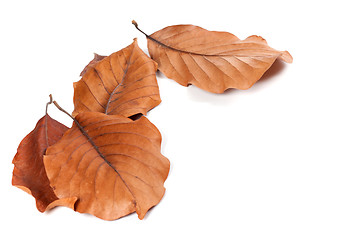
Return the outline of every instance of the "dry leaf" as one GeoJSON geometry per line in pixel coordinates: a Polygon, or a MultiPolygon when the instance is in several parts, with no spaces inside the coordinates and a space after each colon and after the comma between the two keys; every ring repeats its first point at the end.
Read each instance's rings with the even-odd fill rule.
{"type": "Polygon", "coordinates": [[[72,116],[74,116],[81,112],[102,112],[106,114],[121,115],[128,117],[140,113],[145,115],[150,110],[156,106],[161,102],[156,76],[157,64],[152,60],[139,48],[135,39],[133,43],[127,47],[107,57],[96,55],[94,59],[89,64],[82,73],[82,79],[74,84],[74,104],[75,108],[72,116]]]}
{"type": "Polygon", "coordinates": [[[62,205],[72,207],[77,199],[72,198],[64,199],[58,199],[50,186],[43,163],[43,156],[47,147],[57,142],[68,128],[62,124],[53,119],[47,114],[39,120],[36,126],[20,143],[16,154],[13,160],[14,168],[13,173],[12,184],[32,195],[36,200],[36,207],[41,213],[54,206],[62,205]]]}
{"type": "Polygon", "coordinates": [[[161,136],[157,128],[144,117],[135,121],[119,115],[106,115],[102,113],[90,112],[84,112],[77,115],[74,124],[55,145],[48,148],[43,161],[52,187],[59,198],[77,197],[76,211],[83,213],[89,213],[106,220],[114,220],[136,211],[140,220],[144,217],[147,211],[161,200],[165,190],[163,184],[167,177],[169,170],[169,160],[160,154],[161,136]]]}
{"type": "Polygon", "coordinates": [[[215,93],[223,93],[227,88],[247,89],[260,79],[264,73],[268,70],[277,58],[289,63],[292,63],[292,56],[286,51],[278,51],[268,46],[266,41],[261,37],[253,35],[242,41],[231,33],[225,32],[209,31],[200,27],[191,25],[182,25],[170,26],[156,32],[149,36],[139,29],[137,23],[133,21],[135,27],[147,36],[149,53],[152,58],[158,63],[159,70],[164,73],[167,77],[173,79],[185,87],[192,84],[207,91],[215,93]]]}
{"type": "Polygon", "coordinates": [[[149,36],[139,29],[137,23],[133,22],[137,29],[147,36],[149,52],[155,62],[151,59],[138,47],[136,39],[131,45],[107,57],[95,54],[94,58],[81,73],[82,79],[74,84],[74,118],[55,102],[57,108],[70,116],[74,121],[73,127],[69,129],[46,115],[38,123],[34,130],[23,139],[14,158],[13,184],[33,195],[36,199],[38,210],[43,211],[62,204],[79,212],[92,214],[106,220],[114,220],[134,212],[142,219],[150,208],[158,204],[165,192],[164,183],[168,175],[170,166],[168,159],[161,154],[161,135],[157,128],[143,116],[137,119],[138,115],[145,114],[160,103],[159,91],[155,74],[158,66],[164,74],[185,86],[192,84],[211,92],[220,93],[229,88],[248,89],[270,68],[276,59],[291,63],[293,57],[286,51],[278,51],[269,47],[263,37],[251,36],[244,40],[240,40],[232,34],[225,32],[208,31],[200,27],[189,25],[180,25],[167,27],[149,36]]]}

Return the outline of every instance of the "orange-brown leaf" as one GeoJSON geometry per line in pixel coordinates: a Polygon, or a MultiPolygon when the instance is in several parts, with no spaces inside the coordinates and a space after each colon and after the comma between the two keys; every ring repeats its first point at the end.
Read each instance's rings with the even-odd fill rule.
{"type": "Polygon", "coordinates": [[[138,46],[136,38],[133,43],[127,47],[107,57],[97,55],[90,63],[82,73],[82,79],[74,84],[74,104],[75,108],[73,114],[75,117],[78,113],[87,111],[94,112],[102,112],[109,115],[121,115],[128,117],[140,113],[145,115],[150,110],[161,103],[158,86],[156,78],[157,64],[144,53],[138,46]]]}
{"type": "Polygon", "coordinates": [[[52,187],[59,198],[77,197],[76,211],[83,213],[89,213],[106,220],[114,220],[136,211],[141,220],[148,210],[160,201],[165,191],[163,184],[167,177],[169,169],[169,161],[160,152],[161,136],[157,128],[144,117],[134,121],[128,118],[117,115],[107,115],[95,112],[84,112],[77,115],[73,127],[66,132],[59,142],[48,148],[44,160],[46,171],[52,187]]]}
{"type": "Polygon", "coordinates": [[[268,46],[266,41],[261,37],[253,35],[242,41],[231,33],[225,32],[209,31],[200,27],[191,25],[177,25],[175,26],[170,26],[158,31],[147,37],[150,56],[158,63],[159,70],[164,73],[167,77],[173,79],[185,87],[192,84],[207,91],[217,93],[223,93],[227,88],[247,89],[251,87],[271,66],[277,58],[289,63],[292,63],[292,56],[286,51],[278,51],[268,46]]]}
{"type": "Polygon", "coordinates": [[[43,157],[47,147],[57,142],[68,128],[50,117],[49,115],[44,115],[38,122],[35,128],[21,141],[16,154],[13,160],[14,168],[13,173],[12,184],[32,195],[36,200],[37,209],[42,213],[54,205],[62,205],[72,207],[76,199],[58,199],[50,186],[43,163],[43,157]]]}

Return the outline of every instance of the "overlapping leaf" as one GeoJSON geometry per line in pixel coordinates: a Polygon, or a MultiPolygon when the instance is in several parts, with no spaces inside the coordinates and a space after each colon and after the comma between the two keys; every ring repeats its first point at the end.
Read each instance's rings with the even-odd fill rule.
{"type": "Polygon", "coordinates": [[[102,112],[106,114],[116,114],[128,117],[140,113],[144,115],[151,109],[158,105],[161,101],[156,76],[157,64],[152,60],[138,47],[136,38],[133,43],[127,47],[107,57],[96,55],[94,59],[89,64],[82,73],[82,79],[74,84],[74,104],[75,108],[73,114],[74,116],[81,112],[102,112]]]}
{"type": "MultiPolygon", "coordinates": [[[[94,58],[81,73],[81,80],[74,84],[74,111],[72,116],[51,99],[47,105],[53,102],[57,108],[71,117],[75,124],[69,129],[46,114],[37,124],[34,130],[23,139],[14,158],[13,184],[35,196],[38,210],[43,211],[59,205],[67,206],[81,213],[89,213],[106,220],[114,220],[134,212],[142,219],[150,208],[158,204],[165,192],[164,184],[169,172],[169,160],[161,154],[161,134],[144,116],[136,120],[135,116],[144,115],[161,102],[155,73],[158,67],[167,76],[186,86],[193,84],[205,90],[219,94],[229,88],[247,89],[253,85],[270,67],[277,58],[287,62],[292,62],[292,56],[286,51],[278,51],[269,47],[263,37],[251,36],[244,40],[240,40],[232,34],[225,32],[208,31],[200,27],[189,25],[178,25],[165,28],[149,36],[143,32],[147,36],[149,53],[155,61],[151,59],[138,47],[136,39],[131,45],[107,57],[95,54],[94,58]]],[[[137,23],[133,22],[138,30],[142,31],[138,28],[137,23]]]]}
{"type": "MultiPolygon", "coordinates": [[[[185,87],[192,84],[207,91],[215,93],[223,93],[227,88],[247,89],[251,87],[271,66],[277,58],[289,63],[292,63],[292,56],[286,51],[278,51],[268,46],[267,42],[261,37],[253,35],[242,41],[230,33],[225,32],[209,31],[200,27],[191,25],[176,25],[167,27],[154,33],[150,36],[146,35],[148,40],[148,47],[150,55],[158,64],[159,70],[164,73],[167,77],[173,79],[185,87]]],[[[137,24],[133,22],[136,26],[138,28],[137,24]]]]}
{"type": "Polygon", "coordinates": [[[167,177],[169,170],[169,161],[160,152],[161,136],[157,128],[144,117],[134,121],[118,115],[106,115],[102,113],[90,112],[79,113],[76,117],[76,121],[71,129],[66,132],[59,142],[47,149],[44,159],[45,168],[52,187],[59,198],[66,198],[77,197],[76,210],[83,213],[89,213],[103,219],[110,220],[116,219],[136,211],[141,220],[148,210],[159,202],[165,191],[163,184],[167,177]]]}
{"type": "Polygon", "coordinates": [[[47,177],[43,162],[43,157],[47,147],[56,143],[68,128],[50,117],[47,114],[39,120],[36,126],[20,143],[16,154],[13,160],[14,168],[13,173],[12,184],[27,192],[33,196],[36,200],[37,209],[41,212],[43,212],[52,207],[60,205],[71,207],[75,204],[76,198],[68,198],[58,199],[50,186],[50,183],[47,177]]]}

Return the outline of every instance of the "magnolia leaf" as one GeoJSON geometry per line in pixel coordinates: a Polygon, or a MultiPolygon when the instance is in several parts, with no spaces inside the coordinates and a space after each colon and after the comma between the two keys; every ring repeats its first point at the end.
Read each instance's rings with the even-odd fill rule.
{"type": "Polygon", "coordinates": [[[157,64],[151,59],[138,47],[136,38],[133,43],[127,47],[107,57],[96,55],[94,59],[89,63],[81,74],[83,78],[74,84],[74,104],[75,108],[72,116],[75,116],[81,112],[101,112],[106,114],[121,115],[128,117],[140,113],[144,115],[150,110],[156,106],[161,102],[156,76],[157,64]]]}
{"type": "Polygon", "coordinates": [[[89,213],[106,220],[113,220],[137,211],[139,219],[143,219],[147,211],[160,201],[165,191],[163,184],[167,177],[169,170],[169,161],[160,153],[161,143],[161,136],[157,128],[144,117],[134,121],[128,118],[117,115],[107,115],[95,112],[83,112],[76,116],[73,125],[56,144],[48,148],[44,160],[45,168],[52,187],[59,198],[68,198],[75,197],[79,200],[75,205],[75,210],[82,213],[89,213]]]}
{"type": "Polygon", "coordinates": [[[262,37],[253,35],[243,40],[241,40],[232,34],[227,32],[209,31],[200,27],[191,25],[181,25],[169,26],[150,35],[149,36],[139,29],[137,23],[133,21],[136,28],[146,35],[148,42],[148,48],[150,56],[158,63],[158,67],[160,71],[170,78],[185,86],[192,84],[207,91],[215,93],[223,93],[227,88],[247,89],[257,82],[278,58],[288,63],[292,63],[292,56],[286,51],[278,51],[268,46],[267,42],[262,37]]]}
{"type": "Polygon", "coordinates": [[[14,167],[12,180],[12,184],[32,195],[36,200],[37,209],[41,212],[43,212],[55,206],[59,206],[61,205],[73,208],[76,198],[67,198],[59,199],[54,193],[47,177],[43,162],[43,157],[47,147],[57,142],[68,128],[64,125],[53,119],[47,114],[39,120],[34,129],[20,143],[16,154],[13,160],[14,167]]]}

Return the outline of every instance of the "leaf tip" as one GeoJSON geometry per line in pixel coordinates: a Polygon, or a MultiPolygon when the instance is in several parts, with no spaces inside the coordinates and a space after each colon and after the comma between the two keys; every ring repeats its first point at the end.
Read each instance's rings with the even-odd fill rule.
{"type": "Polygon", "coordinates": [[[291,63],[293,62],[293,58],[291,54],[287,51],[283,51],[280,57],[281,59],[287,63],[291,63]]]}

